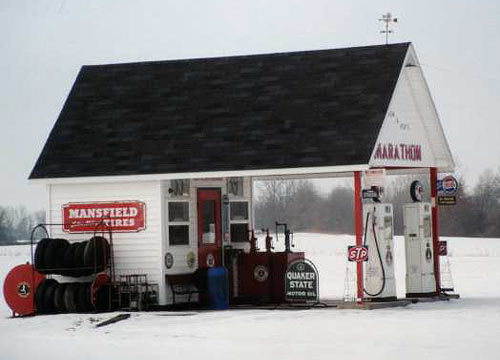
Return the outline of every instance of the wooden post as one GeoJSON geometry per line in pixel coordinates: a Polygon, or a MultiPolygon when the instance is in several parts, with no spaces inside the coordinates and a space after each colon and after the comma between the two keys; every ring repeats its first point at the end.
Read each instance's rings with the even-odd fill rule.
{"type": "Polygon", "coordinates": [[[437,167],[431,167],[430,170],[431,203],[432,219],[432,227],[433,249],[434,271],[436,286],[436,293],[439,294],[441,289],[440,284],[440,275],[439,252],[439,232],[438,215],[437,192],[437,167]]]}
{"type": "MultiPolygon", "coordinates": [[[[357,171],[354,174],[354,218],[355,234],[356,246],[363,246],[363,221],[362,208],[361,185],[361,172],[357,171]]],[[[363,294],[364,289],[363,266],[363,262],[356,262],[357,276],[357,301],[359,304],[363,304],[364,292],[363,294]]]]}

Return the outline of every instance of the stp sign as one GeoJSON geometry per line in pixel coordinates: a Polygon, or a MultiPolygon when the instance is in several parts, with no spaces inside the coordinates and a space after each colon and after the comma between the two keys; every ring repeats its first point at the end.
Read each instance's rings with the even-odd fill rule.
{"type": "Polygon", "coordinates": [[[351,261],[360,262],[367,261],[368,259],[368,247],[366,246],[349,246],[348,249],[348,260],[351,261]]]}
{"type": "Polygon", "coordinates": [[[115,232],[137,232],[145,229],[145,203],[137,201],[120,201],[116,202],[75,203],[63,204],[63,220],[64,222],[63,231],[71,233],[93,232],[97,229],[102,229],[101,224],[103,224],[108,228],[115,232]]]}

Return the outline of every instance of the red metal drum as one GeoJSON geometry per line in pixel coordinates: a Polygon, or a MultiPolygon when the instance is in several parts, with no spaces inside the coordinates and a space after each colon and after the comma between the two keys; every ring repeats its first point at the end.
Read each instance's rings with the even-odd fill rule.
{"type": "Polygon", "coordinates": [[[285,274],[289,264],[293,261],[300,259],[304,259],[304,252],[280,252],[278,253],[272,253],[271,261],[272,280],[272,301],[275,303],[281,303],[285,302],[285,274]]]}
{"type": "Polygon", "coordinates": [[[39,284],[45,279],[45,275],[38,273],[31,264],[25,264],[14,267],[7,275],[4,282],[3,291],[6,302],[12,310],[14,314],[22,316],[27,315],[33,315],[36,311],[34,301],[34,295],[39,284]]]}
{"type": "Polygon", "coordinates": [[[253,303],[269,303],[271,299],[271,295],[272,277],[270,265],[270,253],[264,252],[254,252],[256,253],[240,254],[238,258],[238,293],[241,300],[253,303]]]}

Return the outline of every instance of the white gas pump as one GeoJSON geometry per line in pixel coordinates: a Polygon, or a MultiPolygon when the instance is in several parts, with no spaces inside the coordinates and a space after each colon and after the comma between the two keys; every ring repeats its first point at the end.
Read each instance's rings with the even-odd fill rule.
{"type": "Polygon", "coordinates": [[[368,245],[368,259],[365,265],[365,299],[368,301],[389,301],[396,300],[396,289],[394,273],[394,257],[393,234],[393,211],[392,204],[372,202],[374,203],[364,203],[363,209],[365,245],[368,245]]]}
{"type": "Polygon", "coordinates": [[[431,208],[431,204],[424,202],[414,202],[403,206],[406,265],[406,297],[420,297],[436,295],[436,286],[434,272],[433,250],[432,243],[431,208]]]}

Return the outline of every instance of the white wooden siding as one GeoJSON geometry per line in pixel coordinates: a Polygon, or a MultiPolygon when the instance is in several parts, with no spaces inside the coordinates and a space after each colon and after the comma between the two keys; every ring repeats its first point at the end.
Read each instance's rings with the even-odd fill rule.
{"type": "MultiPolygon", "coordinates": [[[[146,204],[146,227],[144,231],[128,233],[113,233],[113,240],[115,267],[117,280],[119,275],[136,274],[147,274],[149,282],[158,284],[160,305],[166,302],[165,291],[165,286],[162,267],[163,260],[162,256],[161,203],[161,190],[159,180],[149,182],[121,183],[57,184],[48,185],[48,191],[47,221],[51,223],[62,223],[62,205],[72,202],[80,202],[127,201],[132,200],[141,201],[146,204]]],[[[62,231],[62,226],[53,226],[48,228],[52,237],[62,237],[71,242],[87,240],[91,237],[92,233],[78,234],[70,234],[62,231]]]]}

